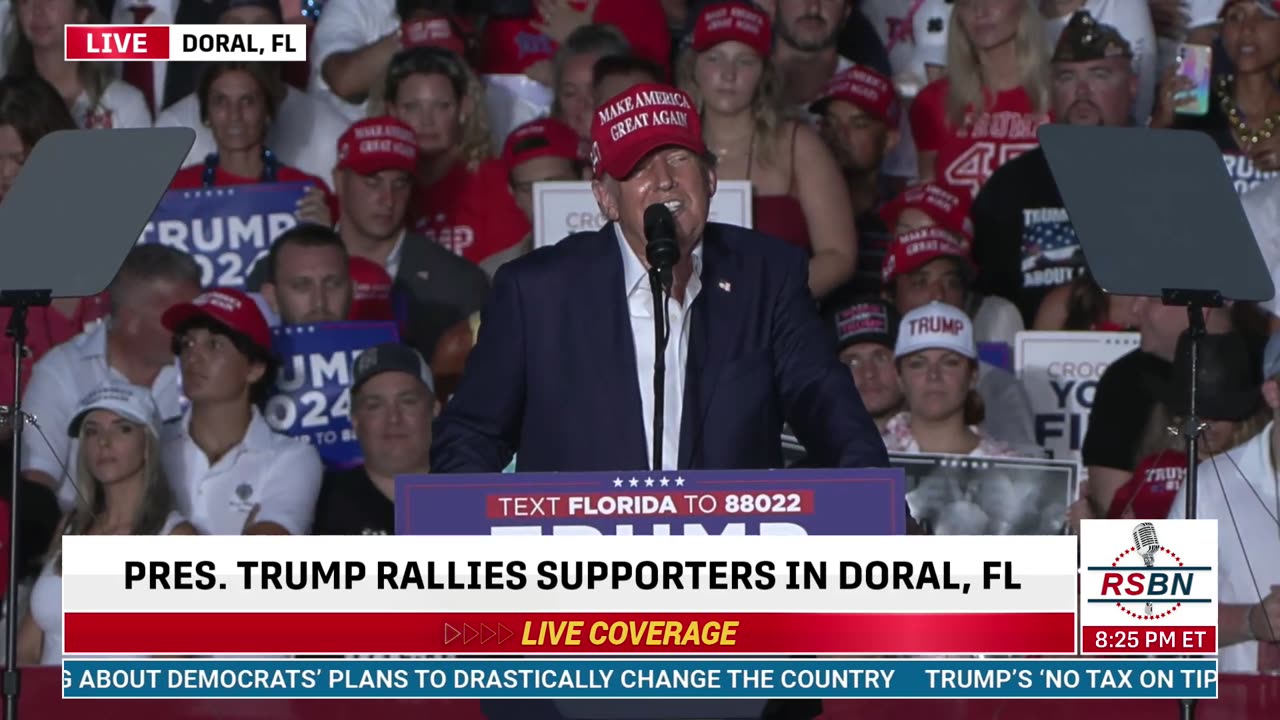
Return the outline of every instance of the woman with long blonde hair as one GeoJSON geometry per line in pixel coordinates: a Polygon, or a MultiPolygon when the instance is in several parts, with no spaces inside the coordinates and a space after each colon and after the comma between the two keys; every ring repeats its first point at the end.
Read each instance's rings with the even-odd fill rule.
{"type": "Polygon", "coordinates": [[[785,118],[781,110],[779,79],[770,59],[773,33],[768,14],[752,5],[732,2],[709,5],[700,12],[694,27],[691,46],[678,63],[679,84],[697,103],[707,147],[716,155],[719,180],[748,180],[752,183],[754,229],[784,240],[811,253],[808,284],[814,297],[823,297],[852,278],[857,258],[857,237],[847,188],[835,159],[817,133],[804,123],[785,118]]]}
{"type": "Polygon", "coordinates": [[[403,50],[392,58],[380,96],[371,111],[378,113],[384,105],[386,113],[408,124],[415,131],[420,161],[416,175],[417,199],[411,212],[415,231],[492,272],[491,261],[510,259],[527,248],[531,227],[512,196],[505,166],[493,156],[483,84],[463,59],[451,51],[435,47],[420,47],[403,50]]]}
{"type": "Polygon", "coordinates": [[[948,32],[948,75],[924,87],[914,101],[910,111],[911,129],[918,149],[920,182],[941,182],[967,191],[971,199],[999,166],[1038,145],[1036,130],[1049,119],[1048,54],[1043,22],[1033,0],[956,0],[948,32]]]}
{"type": "Polygon", "coordinates": [[[57,89],[80,128],[117,128],[148,127],[152,125],[151,111],[139,90],[112,76],[110,63],[69,61],[65,59],[64,27],[69,24],[100,24],[105,23],[94,0],[14,0],[12,10],[14,21],[12,42],[8,50],[8,73],[16,75],[39,75],[57,89]]]}
{"type": "Polygon", "coordinates": [[[18,630],[17,649],[19,665],[56,665],[62,660],[61,611],[62,537],[72,535],[194,535],[196,529],[174,512],[170,487],[164,476],[159,455],[155,403],[145,389],[124,385],[105,385],[85,396],[66,430],[79,441],[75,480],[77,491],[76,507],[63,518],[50,550],[46,565],[33,587],[28,612],[18,630]]]}

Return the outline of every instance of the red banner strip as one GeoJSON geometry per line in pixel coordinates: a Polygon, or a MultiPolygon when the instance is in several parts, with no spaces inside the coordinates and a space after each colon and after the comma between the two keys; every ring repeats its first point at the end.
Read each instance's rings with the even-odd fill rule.
{"type": "Polygon", "coordinates": [[[1074,654],[1076,625],[1073,613],[961,614],[927,613],[872,614],[741,613],[70,613],[65,613],[65,649],[67,653],[164,655],[171,654],[613,654],[894,654],[1074,654]]]}

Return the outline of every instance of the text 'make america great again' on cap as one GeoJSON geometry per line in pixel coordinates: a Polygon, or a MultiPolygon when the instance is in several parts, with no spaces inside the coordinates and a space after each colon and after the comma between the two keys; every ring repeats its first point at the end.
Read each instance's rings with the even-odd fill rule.
{"type": "Polygon", "coordinates": [[[649,127],[663,125],[689,127],[688,113],[693,109],[683,94],[668,91],[652,90],[637,93],[614,102],[597,111],[602,125],[616,122],[610,129],[610,139],[616,141],[637,130],[649,127]],[[631,112],[648,107],[660,107],[665,108],[642,112],[629,116],[631,112]]]}

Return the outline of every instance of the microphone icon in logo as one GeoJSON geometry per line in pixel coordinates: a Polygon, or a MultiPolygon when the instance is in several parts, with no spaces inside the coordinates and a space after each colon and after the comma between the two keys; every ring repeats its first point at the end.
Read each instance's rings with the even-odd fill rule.
{"type": "MultiPolygon", "coordinates": [[[[1137,525],[1133,531],[1134,545],[1137,551],[1142,557],[1145,567],[1150,568],[1154,566],[1155,556],[1160,547],[1154,525],[1148,521],[1137,525]]],[[[1153,603],[1146,603],[1145,610],[1145,615],[1154,615],[1153,603]]]]}

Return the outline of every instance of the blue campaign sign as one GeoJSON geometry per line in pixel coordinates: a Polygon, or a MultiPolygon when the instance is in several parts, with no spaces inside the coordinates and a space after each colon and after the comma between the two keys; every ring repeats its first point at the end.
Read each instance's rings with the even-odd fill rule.
{"type": "Polygon", "coordinates": [[[170,191],[165,194],[143,231],[138,243],[158,243],[176,248],[192,256],[202,268],[202,286],[243,288],[254,265],[267,254],[274,239],[297,224],[296,206],[310,184],[299,182],[271,183],[170,191]]]}
{"type": "Polygon", "coordinates": [[[350,403],[351,369],[355,359],[366,349],[386,342],[399,342],[398,332],[394,322],[339,322],[278,327],[273,330],[273,349],[281,363],[275,387],[264,411],[265,419],[274,430],[292,436],[307,438],[317,449],[327,467],[346,467],[360,462],[361,453],[350,424],[350,403]]]}
{"type": "Polygon", "coordinates": [[[851,470],[800,470],[676,471],[661,473],[575,473],[407,476],[396,479],[396,533],[402,535],[462,535],[517,534],[542,535],[893,535],[905,532],[904,472],[899,468],[851,470]]]}
{"type": "Polygon", "coordinates": [[[1007,371],[1013,372],[1014,361],[1012,347],[1006,343],[996,342],[978,343],[979,360],[1007,371]]]}

